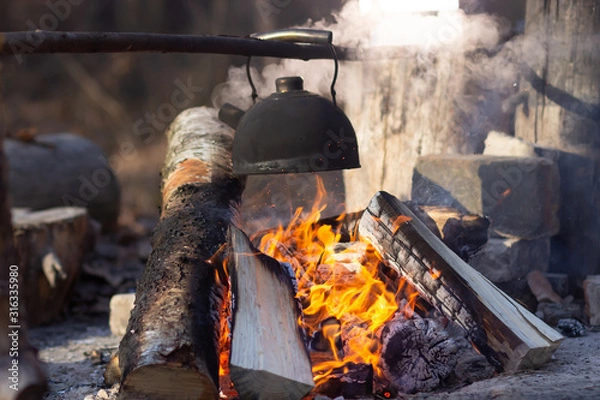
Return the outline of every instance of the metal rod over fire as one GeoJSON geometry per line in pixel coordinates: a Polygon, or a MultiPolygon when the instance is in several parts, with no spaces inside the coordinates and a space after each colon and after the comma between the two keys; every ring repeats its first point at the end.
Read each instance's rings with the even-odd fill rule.
{"type": "MultiPolygon", "coordinates": [[[[333,59],[333,55],[329,44],[321,43],[307,45],[294,43],[296,38],[305,36],[307,32],[322,32],[313,30],[299,29],[288,29],[269,33],[269,37],[263,37],[259,34],[248,37],[205,35],[182,35],[147,33],[107,32],[66,32],[44,31],[0,32],[0,55],[15,55],[61,53],[131,53],[135,52],[156,53],[204,53],[285,58],[306,60],[317,59],[333,59]]],[[[344,48],[337,48],[338,56],[342,59],[356,58],[355,52],[344,48]]]]}

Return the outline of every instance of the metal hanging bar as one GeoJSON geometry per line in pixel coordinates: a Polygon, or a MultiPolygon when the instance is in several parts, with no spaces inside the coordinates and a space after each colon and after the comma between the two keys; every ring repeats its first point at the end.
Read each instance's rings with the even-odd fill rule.
{"type": "MultiPolygon", "coordinates": [[[[229,36],[199,35],[181,35],[146,33],[104,32],[75,32],[41,31],[25,31],[23,32],[8,32],[0,33],[0,56],[52,53],[130,53],[134,52],[159,53],[203,53],[286,58],[306,60],[317,59],[334,59],[330,45],[320,43],[307,45],[283,40],[262,40],[261,35],[246,38],[229,36]]],[[[349,51],[339,47],[338,52],[341,58],[347,58],[349,51]]],[[[291,33],[298,35],[303,33],[297,30],[291,33]]],[[[278,31],[278,35],[286,31],[278,31]]],[[[292,40],[296,37],[292,35],[292,40]]]]}

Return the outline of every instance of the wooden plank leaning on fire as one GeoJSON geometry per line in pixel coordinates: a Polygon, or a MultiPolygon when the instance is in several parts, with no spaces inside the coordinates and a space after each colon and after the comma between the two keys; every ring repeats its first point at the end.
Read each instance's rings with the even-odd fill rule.
{"type": "Polygon", "coordinates": [[[232,172],[231,150],[233,131],[218,120],[216,110],[195,107],[180,114],[167,131],[168,151],[162,172],[162,205],[160,221],[153,234],[152,242],[153,250],[137,289],[135,305],[124,337],[119,346],[119,363],[121,374],[120,399],[165,399],[188,398],[218,399],[218,387],[220,312],[224,296],[225,282],[220,282],[212,257],[227,240],[228,227],[240,199],[244,184],[232,172]]]}
{"type": "Polygon", "coordinates": [[[476,348],[499,370],[513,372],[518,370],[539,367],[547,361],[563,339],[561,335],[496,287],[482,275],[463,261],[424,225],[407,206],[386,192],[378,192],[371,201],[359,225],[359,235],[372,243],[385,258],[388,263],[411,282],[423,297],[447,317],[460,325],[476,348]]]}

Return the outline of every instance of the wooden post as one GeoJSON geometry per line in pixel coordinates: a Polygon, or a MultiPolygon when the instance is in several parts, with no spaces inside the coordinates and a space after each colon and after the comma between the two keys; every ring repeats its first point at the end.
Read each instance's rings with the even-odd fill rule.
{"type": "Polygon", "coordinates": [[[391,60],[354,62],[344,62],[344,73],[340,78],[351,77],[355,82],[340,82],[340,87],[347,87],[352,96],[344,104],[346,112],[356,129],[362,168],[344,171],[347,211],[352,212],[363,210],[373,194],[379,190],[385,190],[404,200],[410,199],[413,170],[417,157],[428,154],[472,152],[461,122],[462,115],[456,105],[457,98],[462,95],[465,83],[464,56],[455,52],[440,52],[434,56],[406,52],[406,57],[391,60]]]}
{"type": "Polygon", "coordinates": [[[26,289],[22,286],[23,278],[19,273],[17,252],[14,243],[8,194],[7,175],[6,170],[7,164],[3,149],[3,134],[0,130],[0,287],[0,322],[3,332],[0,336],[0,399],[9,400],[41,399],[47,388],[45,372],[37,357],[35,349],[31,347],[27,339],[27,328],[25,311],[24,297],[20,292],[26,289]]]}
{"type": "Polygon", "coordinates": [[[561,1],[527,0],[525,40],[532,44],[531,51],[527,52],[521,82],[524,102],[517,108],[515,132],[517,136],[542,146],[541,155],[555,159],[559,167],[561,182],[561,208],[559,212],[561,231],[552,241],[552,271],[568,273],[580,283],[586,275],[600,272],[600,212],[598,206],[600,199],[600,68],[600,43],[597,38],[600,27],[600,0],[567,0],[561,1]]]}
{"type": "Polygon", "coordinates": [[[160,221],[153,235],[153,250],[136,292],[136,302],[124,337],[119,348],[119,363],[122,373],[120,399],[181,399],[185,398],[218,399],[218,344],[220,329],[220,312],[224,296],[223,284],[218,277],[218,267],[212,257],[227,240],[227,231],[244,186],[232,173],[231,146],[234,132],[218,120],[216,111],[208,108],[194,108],[181,113],[172,124],[167,132],[169,147],[162,173],[162,191],[163,199],[160,221]]]}

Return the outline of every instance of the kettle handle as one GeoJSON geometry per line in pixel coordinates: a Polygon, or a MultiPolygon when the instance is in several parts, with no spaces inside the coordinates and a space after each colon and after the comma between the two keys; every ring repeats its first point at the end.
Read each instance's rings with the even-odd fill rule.
{"type": "MultiPolygon", "coordinates": [[[[332,42],[333,40],[333,35],[332,31],[311,29],[293,28],[295,29],[285,29],[259,33],[251,33],[249,37],[262,40],[269,40],[290,42],[315,45],[324,45],[329,46],[332,52],[335,65],[334,75],[330,89],[333,104],[337,108],[335,85],[338,75],[339,66],[337,53],[335,47],[332,42]]],[[[252,90],[252,98],[254,104],[258,96],[257,91],[252,79],[250,71],[250,63],[251,57],[249,56],[247,62],[246,69],[248,80],[252,90]]]]}

